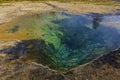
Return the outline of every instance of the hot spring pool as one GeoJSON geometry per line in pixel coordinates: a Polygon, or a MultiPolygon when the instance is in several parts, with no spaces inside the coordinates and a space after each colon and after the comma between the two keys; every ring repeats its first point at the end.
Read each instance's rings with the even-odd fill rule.
{"type": "Polygon", "coordinates": [[[41,55],[38,54],[43,54],[42,55],[46,61],[47,62],[52,65],[52,67],[59,69],[69,69],[76,66],[87,63],[88,62],[103,54],[107,53],[119,47],[120,47],[120,15],[109,15],[89,14],[83,14],[77,15],[61,12],[48,12],[50,13],[38,14],[30,16],[24,16],[20,18],[13,23],[12,23],[1,33],[4,33],[4,37],[3,38],[17,39],[34,40],[36,41],[29,43],[32,45],[36,44],[37,45],[33,47],[38,49],[34,49],[31,53],[34,57],[35,52],[36,53],[39,55],[36,56],[41,56],[41,55]]]}

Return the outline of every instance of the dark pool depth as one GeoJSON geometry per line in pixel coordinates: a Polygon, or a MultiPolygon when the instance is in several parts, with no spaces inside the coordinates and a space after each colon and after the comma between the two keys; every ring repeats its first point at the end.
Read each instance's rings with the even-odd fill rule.
{"type": "Polygon", "coordinates": [[[64,69],[66,70],[71,68],[88,62],[103,54],[107,53],[119,47],[120,47],[120,15],[106,15],[90,14],[86,14],[76,15],[67,13],[59,12],[52,12],[50,13],[41,14],[30,16],[28,16],[20,18],[20,20],[13,25],[19,25],[19,29],[17,31],[23,30],[27,33],[24,34],[28,37],[31,37],[31,39],[35,39],[40,41],[43,43],[38,45],[36,40],[32,45],[37,44],[37,47],[38,49],[39,47],[39,52],[34,50],[32,53],[33,56],[35,54],[33,53],[44,54],[45,61],[52,65],[52,67],[59,69],[64,69]]]}

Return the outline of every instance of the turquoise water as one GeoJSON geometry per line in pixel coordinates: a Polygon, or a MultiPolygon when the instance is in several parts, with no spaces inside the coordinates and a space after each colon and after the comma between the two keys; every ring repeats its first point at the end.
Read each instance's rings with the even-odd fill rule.
{"type": "Polygon", "coordinates": [[[43,43],[44,44],[38,44],[36,43],[38,42],[34,42],[40,50],[41,51],[31,52],[33,53],[32,55],[37,52],[39,54],[44,54],[44,58],[46,58],[45,60],[53,67],[59,69],[64,69],[66,70],[79,65],[84,64],[92,60],[101,55],[109,52],[115,49],[120,47],[120,15],[110,15],[92,14],[80,14],[76,15],[62,12],[52,12],[50,13],[38,14],[36,15],[23,17],[15,24],[19,25],[19,29],[23,29],[27,32],[27,36],[32,37],[32,39],[36,39],[43,43]]]}

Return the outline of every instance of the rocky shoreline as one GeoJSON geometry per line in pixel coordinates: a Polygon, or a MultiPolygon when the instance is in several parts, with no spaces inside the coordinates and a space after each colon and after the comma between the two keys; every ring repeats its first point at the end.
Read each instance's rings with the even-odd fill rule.
{"type": "MultiPolygon", "coordinates": [[[[21,40],[17,40],[5,41],[1,40],[0,43],[0,80],[119,80],[120,78],[120,49],[118,49],[114,51],[104,55],[100,57],[95,60],[90,62],[83,65],[81,65],[70,70],[65,72],[61,72],[56,70],[54,70],[42,64],[34,63],[36,62],[24,61],[22,58],[22,56],[26,54],[28,50],[28,49],[21,40]]],[[[120,7],[120,6],[114,6],[116,7],[111,6],[99,5],[96,6],[95,4],[87,4],[87,6],[83,3],[80,2],[76,3],[69,3],[51,2],[51,1],[47,3],[41,2],[33,2],[35,3],[29,2],[23,2],[7,3],[3,3],[1,7],[0,5],[0,25],[2,25],[7,22],[8,22],[17,17],[28,14],[32,14],[45,12],[54,11],[58,11],[59,8],[61,11],[64,10],[67,12],[74,13],[74,14],[79,13],[88,13],[92,11],[94,12],[92,13],[114,13],[118,11],[120,7]]]]}
{"type": "Polygon", "coordinates": [[[0,80],[102,80],[119,80],[120,78],[120,49],[116,49],[116,50],[102,56],[98,58],[93,61],[90,62],[83,65],[81,65],[70,70],[66,72],[60,72],[56,70],[51,69],[48,67],[41,64],[39,64],[35,62],[31,62],[25,61],[21,58],[14,58],[16,54],[20,54],[25,50],[21,41],[17,41],[13,40],[15,41],[1,41],[0,44],[0,80]],[[15,48],[10,48],[12,47],[17,47],[15,48]],[[19,47],[22,46],[23,48],[19,47]],[[21,45],[18,45],[19,44],[21,45]]]}

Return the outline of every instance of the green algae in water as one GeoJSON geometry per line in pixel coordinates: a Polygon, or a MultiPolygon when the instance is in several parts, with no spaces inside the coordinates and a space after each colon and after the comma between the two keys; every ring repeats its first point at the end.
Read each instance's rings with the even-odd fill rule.
{"type": "Polygon", "coordinates": [[[20,26],[14,25],[16,26],[13,26],[5,31],[8,33],[14,33],[18,31],[19,27],[20,26]]]}
{"type": "MultiPolygon", "coordinates": [[[[44,44],[39,44],[35,47],[41,48],[39,52],[32,52],[34,56],[34,53],[39,53],[39,54],[43,53],[44,55],[45,60],[55,68],[60,69],[66,70],[71,68],[88,62],[94,59],[102,54],[109,52],[119,47],[120,43],[120,15],[107,15],[87,14],[76,15],[60,12],[53,12],[49,13],[41,14],[30,16],[23,17],[15,24],[18,24],[19,25],[21,30],[24,30],[27,34],[24,35],[31,37],[31,39],[36,39],[41,41],[42,39],[43,43],[44,44]]],[[[33,42],[35,43],[30,43],[33,44],[37,44],[37,42],[33,42]]]]}

